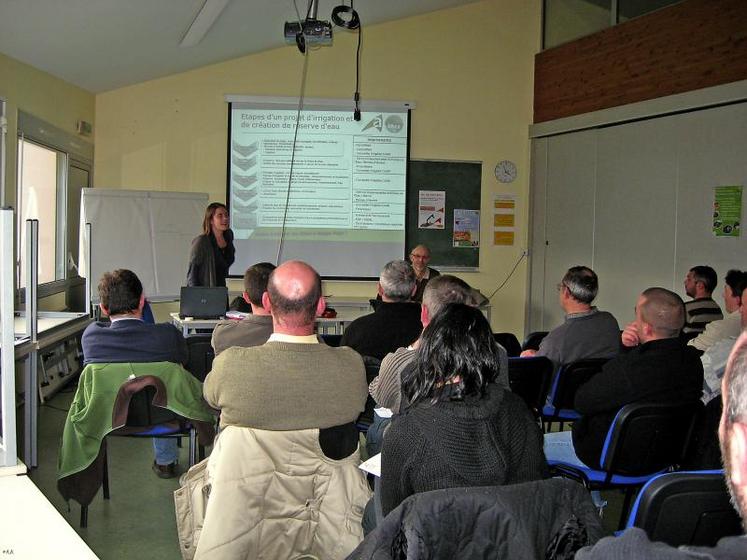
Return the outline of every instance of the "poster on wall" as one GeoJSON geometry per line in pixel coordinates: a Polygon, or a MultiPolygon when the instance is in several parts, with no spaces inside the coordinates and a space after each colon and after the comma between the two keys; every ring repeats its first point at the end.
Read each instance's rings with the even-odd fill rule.
{"type": "Polygon", "coordinates": [[[717,237],[739,237],[741,229],[742,197],[743,186],[717,186],[714,190],[713,217],[712,232],[717,237]]]}
{"type": "Polygon", "coordinates": [[[516,196],[511,194],[496,194],[494,198],[493,211],[493,244],[497,246],[514,246],[516,226],[515,220],[516,210],[516,196]]]}
{"type": "Polygon", "coordinates": [[[445,229],[445,209],[446,191],[439,191],[419,190],[418,220],[418,229],[445,229]]]}
{"type": "Polygon", "coordinates": [[[454,209],[453,238],[453,247],[467,247],[472,248],[479,247],[479,237],[480,223],[479,210],[458,209],[454,209]]]}

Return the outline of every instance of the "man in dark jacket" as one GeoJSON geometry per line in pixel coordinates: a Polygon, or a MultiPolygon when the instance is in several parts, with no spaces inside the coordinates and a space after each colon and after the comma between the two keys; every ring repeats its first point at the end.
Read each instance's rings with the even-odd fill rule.
{"type": "Polygon", "coordinates": [[[676,403],[695,402],[702,393],[703,373],[702,364],[695,350],[684,345],[678,335],[684,323],[684,305],[679,295],[663,288],[649,288],[639,296],[636,307],[636,319],[624,329],[621,340],[627,351],[605,364],[602,371],[579,389],[575,399],[575,408],[583,417],[573,424],[572,432],[562,432],[545,435],[545,451],[548,461],[557,460],[598,469],[605,438],[617,412],[627,404],[643,402],[676,403]]]}
{"type": "Polygon", "coordinates": [[[382,298],[374,313],[360,317],[352,322],[346,329],[341,340],[341,346],[348,346],[364,356],[371,356],[381,360],[389,353],[413,343],[420,335],[422,328],[420,315],[422,306],[411,301],[416,288],[415,274],[411,265],[405,260],[395,260],[386,264],[380,275],[378,287],[378,291],[382,298]]]}
{"type": "MultiPolygon", "coordinates": [[[[719,438],[724,464],[726,481],[735,507],[740,514],[743,524],[747,530],[747,334],[741,334],[730,357],[722,383],[723,409],[719,431],[719,438]]],[[[734,560],[747,558],[747,535],[722,538],[715,547],[685,547],[675,548],[660,542],[652,543],[641,529],[631,527],[620,537],[602,539],[595,547],[583,549],[577,553],[576,560],[625,560],[629,559],[690,560],[734,560]]]]}

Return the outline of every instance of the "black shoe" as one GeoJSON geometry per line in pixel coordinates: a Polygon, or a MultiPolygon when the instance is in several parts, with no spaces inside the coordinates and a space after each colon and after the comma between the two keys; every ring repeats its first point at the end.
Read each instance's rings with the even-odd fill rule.
{"type": "Polygon", "coordinates": [[[158,478],[167,479],[174,478],[176,475],[176,462],[165,465],[160,465],[153,461],[152,469],[158,478]]]}

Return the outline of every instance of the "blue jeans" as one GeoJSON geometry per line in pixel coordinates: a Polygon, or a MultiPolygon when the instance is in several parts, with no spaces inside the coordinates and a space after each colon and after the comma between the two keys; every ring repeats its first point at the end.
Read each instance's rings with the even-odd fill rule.
{"type": "Polygon", "coordinates": [[[168,438],[152,438],[153,443],[155,459],[156,464],[161,465],[166,465],[177,462],[178,458],[178,443],[177,438],[173,437],[168,438]]]}
{"type": "MultiPolygon", "coordinates": [[[[573,444],[571,431],[564,431],[562,432],[546,433],[544,436],[544,452],[548,461],[555,461],[560,462],[583,469],[590,468],[577,457],[573,444]]],[[[607,502],[603,500],[599,491],[591,491],[591,497],[594,503],[597,508],[602,508],[606,506],[607,502]]]]}

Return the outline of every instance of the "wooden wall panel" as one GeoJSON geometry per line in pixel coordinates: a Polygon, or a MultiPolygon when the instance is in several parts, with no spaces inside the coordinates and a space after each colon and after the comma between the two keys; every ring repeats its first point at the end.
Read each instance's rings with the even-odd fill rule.
{"type": "Polygon", "coordinates": [[[535,58],[534,122],[537,123],[736,81],[747,79],[747,0],[688,0],[560,46],[538,53],[535,58]]]}

